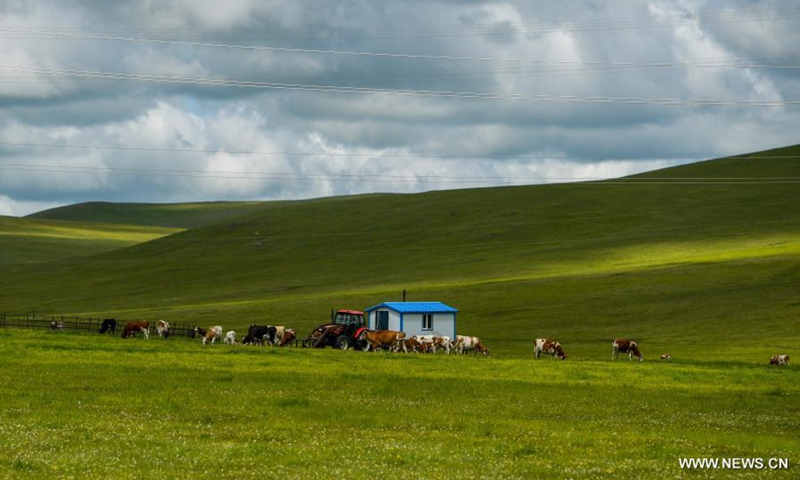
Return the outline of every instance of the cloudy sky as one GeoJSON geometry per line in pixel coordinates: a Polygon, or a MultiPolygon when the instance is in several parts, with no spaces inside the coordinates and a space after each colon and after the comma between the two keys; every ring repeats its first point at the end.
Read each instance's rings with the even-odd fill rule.
{"type": "Polygon", "coordinates": [[[614,177],[670,165],[800,143],[800,34],[797,29],[800,7],[781,1],[596,0],[554,1],[406,0],[149,0],[109,2],[105,0],[0,0],[0,215],[23,215],[54,206],[87,201],[162,202],[258,199],[294,199],[368,192],[412,192],[436,189],[555,182],[614,177]]]}

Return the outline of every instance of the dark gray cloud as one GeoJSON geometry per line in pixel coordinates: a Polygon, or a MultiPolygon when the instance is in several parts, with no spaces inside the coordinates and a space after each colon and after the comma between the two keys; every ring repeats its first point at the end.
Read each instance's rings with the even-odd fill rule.
{"type": "Polygon", "coordinates": [[[690,161],[796,143],[799,107],[660,105],[647,99],[791,102],[800,85],[795,49],[800,37],[794,26],[800,10],[774,0],[702,2],[666,1],[440,1],[354,0],[347,2],[266,0],[78,1],[0,1],[0,185],[0,214],[23,214],[52,205],[91,200],[144,201],[299,198],[373,191],[408,191],[615,176],[690,161]],[[376,90],[496,93],[500,99],[388,94],[376,90]],[[359,55],[301,52],[296,49],[383,53],[388,55],[359,55]],[[213,84],[220,81],[256,82],[259,88],[213,84]],[[330,87],[364,88],[360,93],[332,93],[330,87]],[[299,90],[264,88],[268,84],[305,85],[299,90]],[[636,104],[623,104],[614,98],[644,99],[636,104]]]}

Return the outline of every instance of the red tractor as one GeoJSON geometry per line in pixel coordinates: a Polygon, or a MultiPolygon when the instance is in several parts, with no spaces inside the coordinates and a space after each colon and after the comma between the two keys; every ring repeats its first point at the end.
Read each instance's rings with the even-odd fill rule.
{"type": "Polygon", "coordinates": [[[339,310],[335,312],[331,311],[331,322],[317,326],[311,333],[308,338],[312,346],[316,348],[323,348],[326,346],[330,346],[344,350],[351,348],[365,350],[369,349],[369,343],[365,340],[365,336],[368,329],[365,322],[364,312],[352,310],[339,310]]]}

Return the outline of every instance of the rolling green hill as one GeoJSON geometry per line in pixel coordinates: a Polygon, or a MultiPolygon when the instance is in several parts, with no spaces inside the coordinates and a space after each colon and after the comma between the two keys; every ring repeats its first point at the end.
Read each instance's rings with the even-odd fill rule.
{"type": "Polygon", "coordinates": [[[88,202],[79,204],[55,208],[32,214],[28,218],[117,224],[147,226],[156,226],[187,229],[225,220],[225,219],[258,210],[264,202],[216,202],[157,204],[128,203],[88,202]]]}
{"type": "Polygon", "coordinates": [[[30,219],[0,216],[0,267],[23,264],[45,263],[78,257],[83,257],[118,249],[175,233],[181,230],[173,228],[146,226],[97,224],[93,223],[30,219]]]}
{"type": "Polygon", "coordinates": [[[751,347],[754,338],[767,350],[780,347],[789,354],[800,349],[797,319],[800,312],[800,185],[790,180],[800,177],[799,147],[789,147],[738,158],[716,160],[605,182],[444,191],[410,195],[370,195],[260,204],[248,213],[113,252],[51,265],[19,267],[0,281],[1,310],[116,315],[121,318],[154,317],[240,328],[255,322],[292,325],[304,331],[325,318],[331,306],[359,308],[400,297],[402,289],[409,289],[409,300],[440,300],[459,308],[459,332],[483,336],[496,353],[529,354],[531,339],[545,335],[562,340],[572,358],[608,355],[610,338],[626,335],[639,339],[646,354],[669,349],[682,355],[724,360],[765,356],[751,347]]]}

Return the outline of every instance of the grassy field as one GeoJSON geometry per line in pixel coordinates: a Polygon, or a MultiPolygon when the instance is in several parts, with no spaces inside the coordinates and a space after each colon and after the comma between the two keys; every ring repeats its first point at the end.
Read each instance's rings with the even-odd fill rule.
{"type": "MultiPolygon", "coordinates": [[[[769,473],[777,478],[797,477],[798,386],[796,368],[768,368],[767,359],[778,352],[800,357],[800,185],[785,180],[800,177],[799,146],[739,158],[721,159],[608,182],[435,192],[413,195],[367,195],[303,201],[236,204],[134,205],[83,204],[43,214],[71,226],[77,219],[110,222],[117,218],[137,227],[107,224],[107,228],[181,228],[176,233],[86,257],[64,256],[53,262],[11,262],[0,276],[0,311],[168,320],[243,331],[251,323],[292,326],[303,336],[328,317],[329,308],[363,308],[409,294],[409,301],[439,300],[459,308],[458,333],[481,336],[492,351],[491,358],[371,355],[326,351],[203,348],[186,340],[125,342],[117,338],[4,331],[0,349],[10,368],[1,369],[12,404],[3,414],[3,429],[15,442],[6,470],[39,478],[54,464],[65,477],[91,463],[93,475],[116,477],[122,464],[138,462],[130,476],[217,476],[242,477],[277,473],[306,478],[321,470],[351,476],[530,478],[591,478],[623,474],[651,478],[765,475],[761,472],[685,472],[676,467],[678,457],[789,457],[794,471],[769,473]],[[610,362],[610,341],[619,335],[638,339],[647,360],[643,363],[610,362]],[[532,361],[532,340],[543,335],[562,341],[568,362],[532,361]],[[149,454],[136,460],[124,445],[138,445],[149,454]],[[344,413],[325,423],[327,404],[344,413]],[[675,362],[658,362],[661,353],[672,353],[675,362]],[[268,461],[274,451],[282,460],[268,461]]],[[[37,258],[41,244],[16,240],[18,258],[37,258]]],[[[34,232],[39,218],[16,219],[20,230],[34,232]]]]}
{"type": "Polygon", "coordinates": [[[0,423],[0,477],[16,478],[376,478],[623,478],[797,478],[800,447],[800,372],[795,368],[778,368],[742,361],[712,362],[611,362],[608,358],[560,362],[548,359],[371,353],[225,346],[203,347],[198,340],[124,340],[114,337],[15,331],[0,331],[1,381],[4,386],[0,423]],[[753,457],[790,459],[790,470],[687,471],[679,468],[680,457],[753,457]]]}

